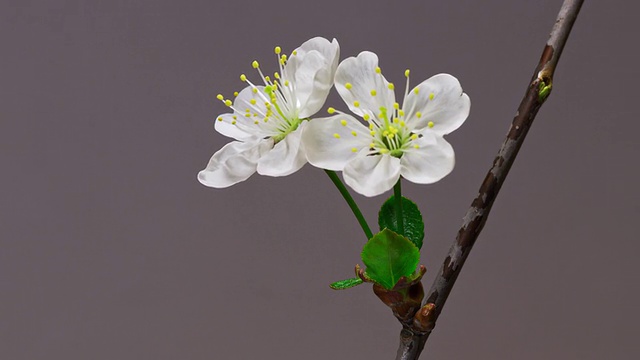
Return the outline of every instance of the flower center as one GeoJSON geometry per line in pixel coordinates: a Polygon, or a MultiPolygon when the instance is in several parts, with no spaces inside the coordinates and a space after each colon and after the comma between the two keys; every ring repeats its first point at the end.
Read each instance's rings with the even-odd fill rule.
{"type": "MultiPolygon", "coordinates": [[[[379,124],[373,121],[369,121],[369,127],[371,131],[372,141],[370,145],[371,150],[381,154],[385,154],[389,153],[390,155],[399,158],[411,146],[411,142],[419,137],[419,135],[412,133],[405,123],[403,111],[399,109],[397,102],[394,107],[395,108],[390,117],[386,108],[381,107],[378,119],[383,121],[379,124]]],[[[413,145],[416,149],[419,145],[413,145]]]]}

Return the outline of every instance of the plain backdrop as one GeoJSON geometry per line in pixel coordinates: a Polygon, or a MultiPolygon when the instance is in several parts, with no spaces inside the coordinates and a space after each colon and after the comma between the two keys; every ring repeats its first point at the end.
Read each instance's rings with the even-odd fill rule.
{"type": "MultiPolygon", "coordinates": [[[[4,0],[0,7],[0,358],[9,360],[130,359],[393,359],[401,327],[366,285],[336,293],[327,284],[351,276],[365,239],[345,203],[323,172],[310,166],[284,179],[258,176],[224,190],[205,188],[195,178],[213,153],[230,140],[213,131],[214,118],[227,110],[214,96],[241,89],[240,73],[256,78],[250,63],[256,58],[267,72],[276,71],[275,44],[289,52],[314,35],[339,39],[342,59],[368,49],[377,53],[387,79],[401,85],[405,68],[411,68],[413,85],[440,71],[456,75],[471,98],[471,114],[464,125],[446,138],[455,147],[457,164],[453,173],[437,184],[422,186],[406,183],[403,190],[423,209],[427,234],[421,262],[427,266],[426,287],[434,277],[507,131],[557,15],[562,1],[437,1],[273,0],[269,1],[4,0]]],[[[560,61],[552,93],[537,118],[422,356],[426,359],[639,359],[638,305],[640,301],[638,261],[640,204],[638,86],[640,57],[636,1],[586,1],[560,61]]],[[[384,197],[356,197],[372,226],[384,197]]],[[[334,92],[325,105],[347,110],[334,92]]]]}

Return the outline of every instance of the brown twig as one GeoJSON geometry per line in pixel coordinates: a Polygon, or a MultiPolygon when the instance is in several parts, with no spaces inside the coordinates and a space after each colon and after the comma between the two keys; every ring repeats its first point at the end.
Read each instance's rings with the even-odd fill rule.
{"type": "Polygon", "coordinates": [[[490,210],[538,111],[550,93],[554,73],[565,44],[584,0],[565,0],[563,3],[544,50],[522,101],[514,118],[510,129],[496,157],[479,190],[478,196],[474,199],[464,218],[464,221],[439,273],[427,294],[426,304],[416,314],[414,323],[408,326],[405,321],[400,337],[400,344],[397,354],[396,360],[413,360],[418,359],[426,341],[433,328],[438,317],[472,248],[487,220],[490,210]]]}

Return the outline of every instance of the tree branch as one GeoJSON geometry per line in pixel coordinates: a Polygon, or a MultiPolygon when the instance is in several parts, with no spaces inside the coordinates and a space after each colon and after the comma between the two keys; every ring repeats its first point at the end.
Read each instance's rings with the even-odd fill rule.
{"type": "Polygon", "coordinates": [[[463,223],[438,275],[427,294],[426,305],[417,313],[413,326],[404,326],[400,336],[400,343],[396,360],[414,360],[418,358],[425,344],[465,262],[473,246],[485,224],[493,204],[526,136],[538,111],[550,93],[554,73],[565,44],[584,0],[564,0],[539,62],[536,68],[507,135],[496,157],[479,190],[478,196],[474,199],[464,218],[463,223]],[[429,314],[421,317],[420,314],[429,314]]]}

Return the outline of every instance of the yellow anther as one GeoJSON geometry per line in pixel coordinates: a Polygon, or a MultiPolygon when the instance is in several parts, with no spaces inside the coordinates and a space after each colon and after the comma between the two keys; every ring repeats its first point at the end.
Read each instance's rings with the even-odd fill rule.
{"type": "Polygon", "coordinates": [[[374,131],[370,131],[370,135],[373,136],[377,135],[376,134],[376,132],[374,131]]]}
{"type": "Polygon", "coordinates": [[[411,140],[415,140],[418,139],[418,135],[417,134],[413,134],[410,136],[411,140]]]}
{"type": "Polygon", "coordinates": [[[409,77],[410,73],[410,70],[408,69],[406,69],[404,73],[405,77],[409,77]]]}
{"type": "Polygon", "coordinates": [[[356,151],[357,153],[358,149],[354,147],[350,149],[352,150],[351,151],[355,153],[356,151]]]}
{"type": "Polygon", "coordinates": [[[389,150],[387,149],[383,149],[385,148],[381,149],[378,151],[382,154],[385,154],[389,152],[389,150]]]}
{"type": "Polygon", "coordinates": [[[341,138],[339,137],[341,136],[337,133],[334,133],[333,136],[337,139],[341,138]]]}
{"type": "Polygon", "coordinates": [[[359,107],[360,105],[359,101],[354,101],[353,105],[356,107],[359,107]]]}
{"type": "Polygon", "coordinates": [[[246,109],[245,110],[246,113],[250,113],[250,109],[248,108],[246,109]]]}
{"type": "Polygon", "coordinates": [[[383,131],[382,135],[385,137],[387,137],[389,135],[389,131],[388,130],[384,130],[386,131],[383,131]]]}
{"type": "Polygon", "coordinates": [[[375,148],[375,144],[373,142],[369,144],[369,148],[371,149],[375,148]]]}
{"type": "Polygon", "coordinates": [[[406,125],[404,121],[400,121],[399,125],[402,127],[406,127],[404,126],[406,125]]]}
{"type": "Polygon", "coordinates": [[[263,122],[267,123],[269,119],[270,118],[266,117],[263,119],[263,122]]]}
{"type": "Polygon", "coordinates": [[[414,90],[414,93],[417,94],[419,93],[419,89],[417,86],[414,90]]]}
{"type": "Polygon", "coordinates": [[[236,125],[237,122],[234,120],[230,123],[233,125],[236,125]]]}
{"type": "Polygon", "coordinates": [[[268,75],[266,76],[265,77],[266,82],[270,82],[271,80],[269,76],[268,75]]]}
{"type": "Polygon", "coordinates": [[[365,121],[369,121],[370,117],[370,115],[368,114],[364,114],[363,118],[365,121]]]}
{"type": "Polygon", "coordinates": [[[292,53],[292,55],[295,55],[293,56],[297,55],[297,51],[295,49],[292,53]]]}
{"type": "Polygon", "coordinates": [[[386,136],[391,139],[392,138],[396,135],[394,133],[390,133],[390,134],[386,136]]]}
{"type": "Polygon", "coordinates": [[[274,78],[279,79],[280,79],[280,76],[278,72],[274,72],[274,78]]]}
{"type": "Polygon", "coordinates": [[[369,129],[372,130],[374,129],[374,124],[373,123],[369,123],[369,129]]]}
{"type": "Polygon", "coordinates": [[[433,100],[435,95],[433,94],[435,93],[430,93],[429,96],[429,100],[433,100]]]}
{"type": "Polygon", "coordinates": [[[348,82],[345,84],[345,88],[349,90],[352,88],[352,84],[348,82]]]}
{"type": "Polygon", "coordinates": [[[403,110],[399,110],[398,113],[399,116],[404,116],[404,111],[403,110]]]}
{"type": "Polygon", "coordinates": [[[394,123],[398,124],[399,123],[399,119],[398,118],[394,118],[393,120],[393,124],[394,123]]]}
{"type": "Polygon", "coordinates": [[[218,117],[217,119],[220,123],[221,121],[222,123],[223,119],[222,117],[218,117]]]}
{"type": "Polygon", "coordinates": [[[256,104],[256,100],[255,99],[251,99],[250,102],[253,106],[254,105],[256,104]]]}
{"type": "Polygon", "coordinates": [[[227,99],[227,100],[224,101],[224,103],[225,105],[230,107],[232,104],[232,102],[231,101],[227,99]]]}
{"type": "Polygon", "coordinates": [[[279,55],[281,52],[281,47],[277,46],[274,49],[274,53],[279,55]]]}
{"type": "Polygon", "coordinates": [[[335,109],[333,107],[329,107],[327,110],[327,111],[329,114],[333,114],[335,113],[335,109]]]}
{"type": "Polygon", "coordinates": [[[256,88],[252,88],[252,92],[255,94],[259,93],[258,92],[258,89],[256,88]]]}
{"type": "Polygon", "coordinates": [[[381,73],[381,68],[380,67],[376,67],[375,70],[376,73],[379,74],[381,73]]]}
{"type": "Polygon", "coordinates": [[[239,93],[236,91],[233,93],[234,97],[237,97],[239,93]]]}
{"type": "Polygon", "coordinates": [[[429,123],[427,124],[429,128],[433,128],[434,126],[434,122],[430,121],[431,122],[427,122],[429,123]]]}
{"type": "Polygon", "coordinates": [[[259,123],[258,119],[257,121],[256,119],[254,122],[255,125],[258,125],[259,123]]]}
{"type": "Polygon", "coordinates": [[[224,99],[224,98],[222,94],[218,94],[216,97],[217,99],[223,101],[224,99]]]}
{"type": "Polygon", "coordinates": [[[240,77],[241,81],[245,82],[247,79],[245,74],[241,74],[240,77]]]}
{"type": "Polygon", "coordinates": [[[351,133],[354,137],[357,136],[357,132],[355,131],[351,131],[351,133]]]}
{"type": "Polygon", "coordinates": [[[232,118],[235,120],[237,120],[237,116],[233,115],[232,118]]]}
{"type": "Polygon", "coordinates": [[[376,90],[371,90],[370,93],[372,96],[376,96],[377,93],[376,90]]]}
{"type": "Polygon", "coordinates": [[[288,87],[289,85],[289,81],[287,80],[285,80],[284,85],[288,87]]]}
{"type": "Polygon", "coordinates": [[[251,113],[247,113],[246,112],[245,117],[250,118],[251,117],[251,113]]]}
{"type": "Polygon", "coordinates": [[[281,56],[281,60],[285,62],[287,61],[287,55],[283,54],[281,56]]]}
{"type": "Polygon", "coordinates": [[[419,149],[421,147],[417,144],[415,144],[414,147],[415,149],[419,149]]]}
{"type": "Polygon", "coordinates": [[[399,108],[399,103],[395,102],[393,106],[394,108],[394,109],[398,110],[399,108]]]}
{"type": "Polygon", "coordinates": [[[421,118],[422,114],[421,112],[416,112],[416,116],[417,118],[421,118]]]}
{"type": "Polygon", "coordinates": [[[255,69],[259,68],[259,64],[255,59],[252,63],[252,67],[255,69]]]}
{"type": "Polygon", "coordinates": [[[347,121],[343,119],[340,121],[340,122],[342,126],[347,126],[347,121]]]}

